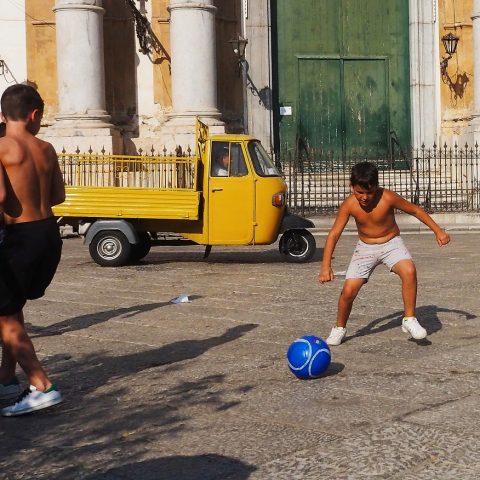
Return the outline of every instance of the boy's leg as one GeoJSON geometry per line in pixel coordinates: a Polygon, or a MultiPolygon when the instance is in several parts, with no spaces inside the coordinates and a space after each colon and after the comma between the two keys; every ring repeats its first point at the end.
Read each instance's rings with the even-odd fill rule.
{"type": "Polygon", "coordinates": [[[402,260],[393,265],[392,271],[400,277],[402,282],[402,295],[405,313],[405,317],[414,317],[415,315],[416,300],[417,294],[417,283],[416,268],[414,262],[411,260],[402,260]]]}
{"type": "MultiPolygon", "coordinates": [[[[14,356],[10,346],[3,342],[2,347],[2,354],[0,368],[0,383],[6,383],[10,381],[15,378],[16,368],[17,363],[14,356]]],[[[23,312],[20,312],[19,316],[19,320],[23,326],[24,322],[23,312]]]]}
{"type": "Polygon", "coordinates": [[[346,326],[352,307],[354,301],[361,287],[366,283],[367,279],[359,278],[351,278],[345,280],[342,291],[339,298],[338,303],[336,326],[332,328],[330,335],[326,338],[326,343],[331,346],[336,346],[341,344],[346,335],[346,326]]]}
{"type": "Polygon", "coordinates": [[[392,269],[393,272],[399,275],[402,281],[402,294],[404,305],[405,315],[402,321],[402,329],[405,333],[409,333],[414,339],[420,340],[426,338],[427,332],[419,323],[415,316],[415,312],[417,291],[417,283],[416,268],[412,260],[402,260],[397,262],[392,269]]]}
{"type": "Polygon", "coordinates": [[[15,359],[27,376],[30,384],[38,390],[42,391],[50,388],[52,384],[47,376],[40,363],[35,352],[33,345],[23,325],[23,313],[20,312],[16,314],[4,316],[0,316],[0,331],[3,348],[7,348],[6,357],[2,356],[2,361],[4,357],[7,362],[6,368],[15,369],[15,359]]]}
{"type": "Polygon", "coordinates": [[[366,283],[367,279],[361,278],[351,278],[345,280],[338,302],[337,318],[336,323],[337,327],[345,328],[349,317],[351,312],[352,306],[355,299],[362,286],[366,283]]]}

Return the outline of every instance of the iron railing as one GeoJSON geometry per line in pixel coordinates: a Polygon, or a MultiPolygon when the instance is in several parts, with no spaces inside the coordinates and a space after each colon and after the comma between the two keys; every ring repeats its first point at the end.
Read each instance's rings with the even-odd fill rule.
{"type": "Polygon", "coordinates": [[[197,184],[198,158],[193,156],[178,157],[174,156],[137,156],[82,154],[78,153],[72,154],[63,153],[58,155],[60,166],[66,186],[71,187],[114,187],[137,188],[176,189],[195,189],[197,184]]]}
{"type": "Polygon", "coordinates": [[[330,214],[335,212],[343,200],[350,192],[349,180],[351,168],[357,162],[366,160],[374,162],[379,167],[379,179],[381,186],[393,190],[405,198],[431,212],[480,212],[480,147],[476,144],[474,148],[468,146],[438,147],[434,144],[433,148],[422,147],[411,151],[397,159],[372,159],[365,155],[355,154],[348,158],[340,157],[330,152],[305,148],[300,152],[284,150],[282,155],[277,156],[277,162],[283,173],[289,189],[288,204],[291,210],[303,215],[330,214]]]}

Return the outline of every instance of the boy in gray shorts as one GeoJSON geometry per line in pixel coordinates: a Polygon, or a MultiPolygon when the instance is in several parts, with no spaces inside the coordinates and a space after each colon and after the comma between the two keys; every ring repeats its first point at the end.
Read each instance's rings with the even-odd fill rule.
{"type": "Polygon", "coordinates": [[[346,335],[346,325],[355,299],[361,288],[368,280],[375,267],[382,263],[402,279],[402,295],[404,303],[404,317],[402,321],[402,330],[416,339],[424,339],[427,335],[426,330],[420,325],[415,316],[417,286],[416,269],[411,256],[400,237],[400,231],[395,219],[394,210],[398,209],[417,218],[432,230],[439,246],[448,245],[450,238],[423,209],[409,202],[394,192],[380,187],[378,183],[378,171],[375,165],[369,162],[363,162],[353,165],[350,181],[353,194],[346,198],[340,207],[333,225],[326,239],[319,281],[323,284],[334,279],[331,261],[335,247],[350,217],[355,218],[359,239],[346,274],[346,278],[339,298],[336,323],[326,341],[330,345],[340,345],[346,335]]]}

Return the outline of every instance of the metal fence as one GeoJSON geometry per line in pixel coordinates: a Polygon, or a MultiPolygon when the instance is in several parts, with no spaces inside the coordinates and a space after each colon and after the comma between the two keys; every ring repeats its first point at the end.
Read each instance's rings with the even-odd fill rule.
{"type": "Polygon", "coordinates": [[[304,149],[300,152],[289,151],[277,157],[279,164],[289,188],[288,204],[291,210],[303,215],[330,214],[335,212],[343,200],[350,192],[349,180],[351,167],[357,162],[367,160],[378,165],[380,185],[394,191],[430,212],[480,212],[480,147],[476,144],[474,148],[468,146],[438,147],[434,145],[433,148],[412,149],[409,153],[398,159],[372,159],[365,155],[354,155],[350,158],[342,158],[331,153],[313,149],[304,149]]]}
{"type": "Polygon", "coordinates": [[[179,157],[173,156],[138,156],[82,154],[77,153],[73,154],[62,153],[58,155],[60,166],[66,186],[75,187],[113,187],[136,188],[177,189],[195,189],[197,184],[196,177],[198,169],[198,157],[190,156],[179,157]]]}

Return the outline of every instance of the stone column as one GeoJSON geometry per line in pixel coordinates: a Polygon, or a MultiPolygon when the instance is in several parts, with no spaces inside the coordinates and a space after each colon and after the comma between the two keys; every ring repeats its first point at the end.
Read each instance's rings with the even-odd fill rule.
{"type": "Polygon", "coordinates": [[[474,109],[470,125],[473,136],[473,145],[476,141],[480,146],[480,0],[474,0],[473,3],[472,13],[473,31],[473,61],[474,65],[473,72],[474,106],[474,109]]]}
{"type": "Polygon", "coordinates": [[[412,133],[412,145],[417,148],[423,143],[429,148],[439,141],[440,123],[440,71],[438,45],[438,25],[436,20],[437,12],[433,10],[431,2],[419,2],[415,0],[409,0],[410,22],[410,78],[412,133]]]}
{"type": "Polygon", "coordinates": [[[102,5],[103,0],[57,0],[53,9],[56,15],[57,63],[59,110],[54,126],[44,135],[56,146],[71,150],[78,147],[84,152],[90,148],[96,152],[104,148],[109,153],[121,153],[121,137],[110,122],[110,117],[106,111],[103,33],[103,16],[105,11],[102,5]]]}
{"type": "Polygon", "coordinates": [[[170,25],[171,56],[172,92],[172,111],[165,126],[165,133],[170,134],[176,139],[174,143],[181,144],[185,139],[185,135],[194,133],[195,117],[200,116],[203,122],[207,123],[213,131],[220,133],[224,132],[223,122],[219,121],[220,113],[217,108],[217,92],[215,20],[216,8],[213,4],[213,0],[170,0],[169,11],[171,16],[170,25]]]}

